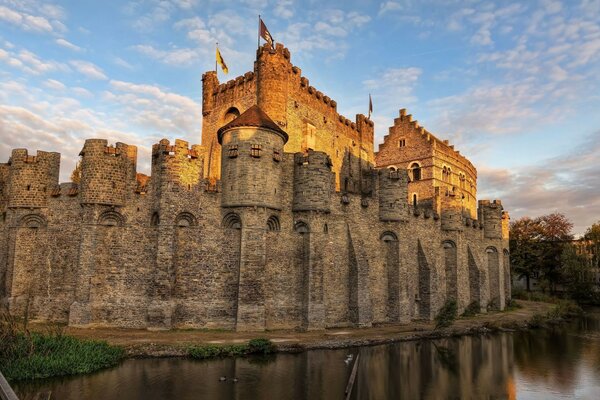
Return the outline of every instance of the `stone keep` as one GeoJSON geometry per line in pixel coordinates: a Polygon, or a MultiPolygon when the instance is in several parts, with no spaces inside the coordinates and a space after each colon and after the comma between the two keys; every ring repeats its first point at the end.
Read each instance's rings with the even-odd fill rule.
{"type": "Polygon", "coordinates": [[[81,181],[58,184],[60,154],[40,151],[33,157],[24,149],[16,149],[6,164],[0,164],[0,302],[18,317],[28,313],[30,319],[58,321],[84,327],[103,326],[156,329],[195,328],[240,330],[291,329],[315,330],[349,326],[366,327],[384,323],[405,323],[415,319],[432,319],[448,299],[456,299],[460,311],[473,302],[482,310],[503,309],[510,295],[508,244],[508,214],[499,200],[476,202],[476,168],[447,142],[433,136],[402,110],[376,154],[373,150],[374,124],[365,115],[356,115],[355,122],[337,113],[337,102],[313,87],[292,62],[290,52],[279,43],[274,50],[266,46],[259,49],[253,71],[221,84],[213,70],[202,75],[203,129],[201,146],[164,139],[152,146],[151,177],[137,172],[137,147],[121,143],[112,146],[104,139],[86,139],[81,152],[81,181]]]}

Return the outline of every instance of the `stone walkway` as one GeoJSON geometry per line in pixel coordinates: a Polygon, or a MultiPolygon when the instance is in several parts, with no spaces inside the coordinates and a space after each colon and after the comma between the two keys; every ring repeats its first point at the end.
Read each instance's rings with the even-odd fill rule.
{"type": "MultiPolygon", "coordinates": [[[[550,304],[518,300],[522,308],[506,312],[494,312],[469,318],[459,318],[450,328],[440,331],[434,331],[434,324],[430,322],[413,322],[401,325],[383,325],[370,328],[351,328],[329,329],[322,331],[303,332],[291,330],[281,330],[261,332],[237,332],[217,330],[182,330],[160,331],[107,328],[100,327],[87,329],[67,327],[64,333],[81,338],[105,340],[112,344],[124,346],[130,356],[184,356],[186,347],[192,344],[227,344],[244,343],[253,338],[262,337],[271,339],[277,346],[280,351],[297,351],[320,348],[339,348],[387,343],[425,338],[446,337],[479,332],[496,329],[520,329],[526,327],[526,323],[537,313],[545,314],[554,306],[550,304]]],[[[32,330],[42,331],[48,327],[42,324],[32,324],[32,330]]]]}

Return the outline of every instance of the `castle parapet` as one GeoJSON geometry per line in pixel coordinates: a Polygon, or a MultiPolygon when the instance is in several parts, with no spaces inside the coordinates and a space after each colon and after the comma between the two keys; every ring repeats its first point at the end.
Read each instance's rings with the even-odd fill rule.
{"type": "Polygon", "coordinates": [[[163,138],[160,142],[152,146],[152,176],[151,183],[154,189],[155,194],[163,193],[172,187],[188,190],[199,188],[201,183],[203,171],[203,147],[199,145],[193,145],[190,147],[187,141],[176,139],[174,145],[171,145],[170,141],[163,138]]]}
{"type": "Polygon", "coordinates": [[[82,204],[99,204],[120,206],[124,204],[137,185],[136,178],[137,147],[117,142],[115,146],[109,146],[106,139],[88,139],[85,143],[80,155],[82,158],[81,165],[80,200],[82,204]]]}
{"type": "Polygon", "coordinates": [[[406,170],[384,169],[378,170],[379,193],[379,217],[381,221],[401,221],[406,220],[408,213],[407,189],[408,179],[408,174],[406,170]]]}
{"type": "Polygon", "coordinates": [[[60,154],[55,152],[38,151],[36,156],[29,155],[27,149],[14,149],[9,161],[8,194],[8,207],[13,208],[39,208],[47,206],[47,200],[51,192],[58,184],[60,161],[60,154]]]}
{"type": "Polygon", "coordinates": [[[463,217],[463,211],[461,195],[451,190],[442,189],[442,193],[438,193],[440,188],[437,188],[436,195],[439,196],[441,213],[441,226],[443,230],[450,231],[463,231],[465,226],[472,226],[463,217]]]}
{"type": "Polygon", "coordinates": [[[500,200],[480,200],[478,203],[478,209],[479,219],[483,225],[484,233],[485,238],[494,239],[501,239],[503,236],[503,208],[500,200]]]}
{"type": "Polygon", "coordinates": [[[306,153],[300,152],[294,154],[294,186],[293,211],[313,211],[330,212],[330,203],[331,195],[335,188],[334,176],[331,169],[332,165],[330,157],[325,153],[311,150],[306,153]]]}

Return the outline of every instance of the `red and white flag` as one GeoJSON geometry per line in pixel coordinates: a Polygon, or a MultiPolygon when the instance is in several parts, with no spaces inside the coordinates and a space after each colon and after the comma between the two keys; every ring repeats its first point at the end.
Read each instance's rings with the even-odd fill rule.
{"type": "Polygon", "coordinates": [[[272,48],[274,48],[274,41],[272,36],[264,23],[260,17],[259,18],[259,26],[260,24],[259,31],[260,37],[261,37],[268,43],[269,43],[272,48]]]}

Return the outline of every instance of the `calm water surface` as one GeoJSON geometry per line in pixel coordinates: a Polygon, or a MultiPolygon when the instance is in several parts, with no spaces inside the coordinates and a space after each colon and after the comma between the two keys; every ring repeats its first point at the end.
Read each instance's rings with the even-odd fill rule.
{"type": "Polygon", "coordinates": [[[16,386],[17,394],[23,399],[208,399],[344,399],[344,390],[352,368],[343,361],[348,353],[361,354],[352,399],[559,399],[600,399],[600,311],[596,311],[581,320],[554,329],[430,341],[408,342],[390,345],[340,350],[311,351],[299,354],[282,354],[267,358],[247,358],[200,361],[167,359],[128,360],[116,368],[85,376],[23,384],[16,386]],[[236,377],[238,381],[219,381],[220,376],[236,377]]]}

